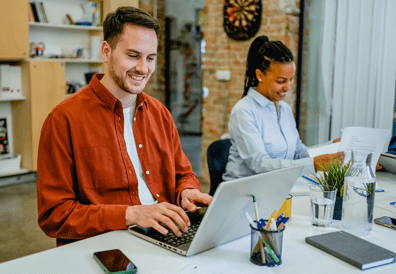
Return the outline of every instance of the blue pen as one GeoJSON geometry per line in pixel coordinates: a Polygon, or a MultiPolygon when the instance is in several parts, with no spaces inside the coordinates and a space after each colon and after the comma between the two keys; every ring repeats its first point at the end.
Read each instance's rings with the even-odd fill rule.
{"type": "Polygon", "coordinates": [[[396,202],[392,202],[389,204],[395,206],[396,204],[396,202]]]}
{"type": "Polygon", "coordinates": [[[287,218],[284,218],[280,221],[285,224],[286,224],[286,223],[289,219],[289,217],[285,217],[287,218]]]}
{"type": "Polygon", "coordinates": [[[284,216],[284,212],[281,212],[279,216],[276,221],[276,226],[278,226],[281,222],[284,216]]]}
{"type": "Polygon", "coordinates": [[[315,184],[320,186],[320,184],[316,181],[304,175],[302,175],[303,178],[315,184]]]}

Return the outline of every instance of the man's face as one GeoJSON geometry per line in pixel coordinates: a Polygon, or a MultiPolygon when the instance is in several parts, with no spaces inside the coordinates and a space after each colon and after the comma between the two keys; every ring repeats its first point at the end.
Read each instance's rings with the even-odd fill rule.
{"type": "Polygon", "coordinates": [[[158,42],[155,30],[134,25],[125,24],[122,35],[120,36],[114,49],[111,49],[107,43],[108,49],[105,59],[104,60],[108,66],[107,70],[114,84],[124,91],[131,94],[140,94],[144,89],[147,82],[155,69],[158,42]]]}

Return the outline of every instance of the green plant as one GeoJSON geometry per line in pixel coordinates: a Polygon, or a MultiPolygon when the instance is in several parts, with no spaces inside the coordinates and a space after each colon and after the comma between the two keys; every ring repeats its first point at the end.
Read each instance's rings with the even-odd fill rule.
{"type": "Polygon", "coordinates": [[[337,197],[343,197],[344,180],[345,176],[352,175],[351,165],[351,161],[344,165],[341,161],[337,160],[333,160],[331,163],[327,163],[327,162],[319,164],[320,169],[321,168],[322,172],[315,174],[312,173],[313,176],[320,185],[323,190],[329,190],[329,186],[333,186],[337,188],[337,197]]]}

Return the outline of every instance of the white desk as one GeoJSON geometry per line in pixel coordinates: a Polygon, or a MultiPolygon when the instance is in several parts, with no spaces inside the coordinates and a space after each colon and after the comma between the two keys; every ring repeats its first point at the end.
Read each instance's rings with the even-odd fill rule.
{"type": "MultiPolygon", "coordinates": [[[[337,230],[339,222],[335,221],[332,228],[318,228],[310,225],[310,209],[308,196],[292,198],[292,218],[287,224],[284,234],[282,264],[274,268],[263,266],[256,266],[249,261],[250,241],[250,235],[201,253],[191,257],[185,257],[159,247],[136,237],[125,231],[115,231],[71,244],[10,261],[0,264],[0,273],[92,273],[104,273],[91,255],[96,251],[106,250],[116,248],[121,249],[138,267],[138,273],[176,273],[180,266],[189,262],[193,262],[205,265],[216,265],[226,262],[237,273],[335,273],[362,273],[359,269],[352,266],[305,243],[305,237],[337,230]]],[[[396,253],[396,231],[373,223],[373,229],[370,235],[363,238],[390,250],[396,253]]],[[[376,202],[393,198],[396,202],[396,175],[378,171],[377,175],[380,186],[386,190],[384,193],[376,193],[376,202]]],[[[376,273],[396,273],[396,263],[389,265],[383,266],[364,271],[365,274],[376,273]]],[[[396,218],[396,213],[376,206],[374,212],[375,217],[386,215],[396,218]]]]}

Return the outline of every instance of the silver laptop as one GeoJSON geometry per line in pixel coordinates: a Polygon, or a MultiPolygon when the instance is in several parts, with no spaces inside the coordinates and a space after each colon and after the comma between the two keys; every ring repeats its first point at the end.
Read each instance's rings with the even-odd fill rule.
{"type": "Polygon", "coordinates": [[[396,174],[396,155],[388,153],[382,153],[380,156],[378,163],[380,163],[383,167],[384,170],[392,173],[396,174]]]}
{"type": "Polygon", "coordinates": [[[192,224],[188,232],[178,239],[171,230],[165,237],[154,229],[135,226],[131,226],[127,229],[133,234],[167,249],[186,256],[190,256],[233,240],[251,233],[249,223],[244,213],[246,210],[254,220],[255,218],[252,195],[255,195],[258,207],[259,218],[268,219],[274,210],[279,210],[285,200],[288,196],[290,190],[304,167],[303,164],[266,173],[251,176],[230,181],[222,182],[218,187],[208,208],[202,208],[194,213],[188,213],[192,224]],[[194,232],[196,234],[189,237],[190,232],[194,232]],[[183,238],[190,238],[185,241],[183,238]]]}

